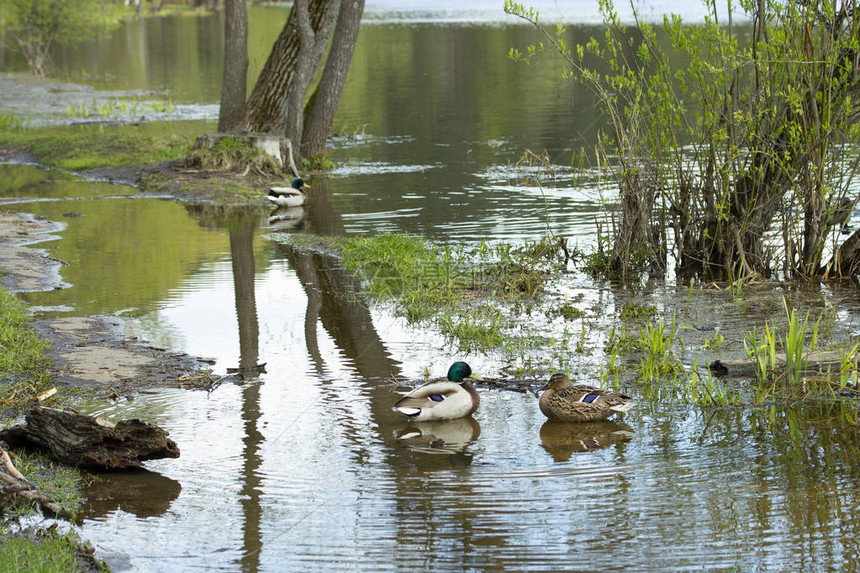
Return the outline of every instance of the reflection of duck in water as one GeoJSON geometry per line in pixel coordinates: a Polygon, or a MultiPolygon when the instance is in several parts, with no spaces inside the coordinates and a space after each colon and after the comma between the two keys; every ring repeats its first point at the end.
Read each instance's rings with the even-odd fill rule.
{"type": "Polygon", "coordinates": [[[437,454],[449,454],[461,452],[480,435],[480,427],[477,421],[470,416],[451,420],[412,423],[400,430],[397,439],[411,449],[419,452],[437,454]]]}
{"type": "Polygon", "coordinates": [[[630,397],[607,390],[584,385],[572,385],[568,377],[560,372],[552,375],[549,381],[541,390],[545,390],[539,400],[539,406],[541,410],[549,419],[570,422],[582,422],[604,420],[615,414],[624,413],[636,405],[630,397]]]}
{"type": "Polygon", "coordinates": [[[573,452],[585,452],[608,447],[617,443],[629,441],[634,433],[633,429],[625,423],[605,420],[581,423],[575,423],[547,420],[540,429],[540,436],[543,447],[557,462],[567,461],[573,452]]]}
{"type": "Polygon", "coordinates": [[[281,207],[298,207],[306,204],[308,200],[308,196],[304,189],[310,187],[300,178],[296,178],[292,180],[290,187],[270,187],[267,191],[266,198],[281,207]]]}
{"type": "Polygon", "coordinates": [[[470,366],[464,362],[456,362],[449,368],[447,379],[435,380],[425,384],[411,391],[394,405],[395,410],[415,421],[450,420],[469,416],[476,411],[480,403],[480,397],[472,384],[467,380],[472,374],[470,366]]]}
{"type": "Polygon", "coordinates": [[[287,231],[299,228],[307,215],[306,209],[302,207],[279,207],[272,211],[267,220],[268,225],[276,231],[287,231]]]}

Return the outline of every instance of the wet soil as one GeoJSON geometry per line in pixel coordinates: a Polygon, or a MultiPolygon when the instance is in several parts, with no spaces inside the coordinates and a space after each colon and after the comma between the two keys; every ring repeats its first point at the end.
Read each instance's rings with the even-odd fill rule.
{"type": "MultiPolygon", "coordinates": [[[[54,381],[57,385],[84,388],[98,395],[130,395],[143,389],[155,387],[179,387],[188,388],[205,387],[211,382],[210,361],[146,344],[136,339],[123,336],[122,319],[111,316],[85,316],[35,320],[32,324],[51,345],[49,354],[54,363],[52,371],[54,381]]],[[[58,289],[64,286],[58,270],[64,263],[29,245],[55,237],[51,234],[62,228],[60,224],[22,214],[0,212],[0,269],[3,287],[13,292],[58,289]]]]}
{"type": "Polygon", "coordinates": [[[109,167],[89,169],[78,173],[81,177],[88,179],[128,185],[138,188],[144,192],[168,196],[184,203],[205,203],[255,205],[269,204],[261,191],[258,196],[252,197],[238,195],[233,191],[238,188],[249,188],[263,190],[270,186],[284,183],[284,179],[252,172],[203,170],[186,167],[182,159],[138,167],[109,167]]]}

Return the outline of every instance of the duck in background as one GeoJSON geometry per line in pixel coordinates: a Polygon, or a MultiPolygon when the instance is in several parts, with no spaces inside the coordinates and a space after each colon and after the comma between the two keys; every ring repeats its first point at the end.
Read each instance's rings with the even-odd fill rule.
{"type": "Polygon", "coordinates": [[[270,187],[267,191],[266,198],[281,207],[296,207],[305,205],[308,200],[308,196],[305,190],[311,187],[300,178],[296,178],[292,180],[290,187],[270,187]]]}

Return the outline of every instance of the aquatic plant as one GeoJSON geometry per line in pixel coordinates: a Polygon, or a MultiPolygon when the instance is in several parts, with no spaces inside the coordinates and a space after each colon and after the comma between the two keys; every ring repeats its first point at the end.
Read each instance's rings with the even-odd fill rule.
{"type": "Polygon", "coordinates": [[[508,50],[511,60],[528,63],[550,50],[560,57],[562,78],[576,81],[592,93],[608,120],[595,145],[601,165],[607,165],[619,193],[618,212],[607,216],[612,235],[606,245],[601,243],[590,267],[624,278],[644,271],[666,272],[670,254],[676,254],[678,271],[729,277],[733,296],[740,297],[747,276],[767,275],[780,268],[801,277],[820,275],[839,266],[856,266],[857,254],[841,252],[829,264],[822,259],[830,244],[838,205],[855,203],[854,182],[860,169],[860,157],[844,150],[860,142],[860,127],[855,120],[856,108],[858,14],[851,4],[748,2],[733,7],[752,24],[738,28],[716,0],[706,0],[707,21],[693,25],[668,14],[659,26],[650,24],[633,6],[635,26],[626,26],[611,0],[598,1],[603,33],[572,46],[563,25],[544,26],[537,11],[523,3],[506,0],[504,11],[534,26],[544,41],[508,50]],[[775,250],[766,237],[781,236],[781,249],[775,250]]]}
{"type": "Polygon", "coordinates": [[[558,244],[544,241],[528,242],[522,245],[482,243],[474,247],[437,245],[421,237],[399,233],[389,233],[376,236],[329,240],[327,247],[338,252],[344,267],[360,281],[362,293],[373,301],[388,305],[410,323],[426,322],[435,326],[450,344],[465,352],[498,351],[526,363],[529,350],[542,346],[555,348],[556,357],[560,355],[558,340],[524,328],[517,319],[517,314],[530,312],[531,302],[543,286],[548,269],[557,265],[558,244]]]}
{"type": "Polygon", "coordinates": [[[18,129],[23,128],[24,122],[10,113],[0,112],[0,129],[18,129]]]}
{"type": "Polygon", "coordinates": [[[720,332],[720,328],[716,327],[713,335],[706,339],[703,343],[702,348],[708,350],[715,350],[719,349],[722,345],[724,341],[724,337],[720,332]]]}
{"type": "Polygon", "coordinates": [[[656,316],[657,310],[655,306],[651,305],[638,305],[632,302],[627,302],[622,308],[620,312],[620,318],[625,321],[646,319],[650,319],[656,316]]]}
{"type": "Polygon", "coordinates": [[[810,370],[809,357],[820,349],[822,315],[812,321],[808,311],[804,318],[783,299],[786,316],[785,330],[781,335],[766,321],[762,333],[755,328],[744,338],[744,346],[748,356],[754,360],[757,386],[754,401],[760,402],[777,399],[806,400],[837,399],[842,396],[851,395],[860,396],[860,389],[857,385],[857,357],[858,343],[841,348],[841,359],[833,370],[829,364],[825,371],[810,370]]]}
{"type": "Polygon", "coordinates": [[[671,322],[667,326],[663,318],[655,324],[648,322],[639,334],[639,347],[645,353],[641,365],[642,381],[653,381],[667,375],[673,376],[682,371],[683,367],[675,355],[673,349],[674,345],[681,342],[677,336],[678,332],[675,321],[675,314],[673,313],[671,322]]]}

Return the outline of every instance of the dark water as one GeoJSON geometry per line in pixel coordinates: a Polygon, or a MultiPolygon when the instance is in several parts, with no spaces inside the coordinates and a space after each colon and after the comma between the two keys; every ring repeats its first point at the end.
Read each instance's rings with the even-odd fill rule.
{"type": "MultiPolygon", "coordinates": [[[[130,332],[152,342],[214,359],[214,372],[265,362],[267,373],[244,384],[225,384],[213,392],[171,391],[141,394],[130,401],[85,403],[81,408],[111,419],[139,417],[167,428],[183,453],[179,459],[147,462],[147,472],[108,475],[92,488],[81,530],[115,571],[502,570],[855,570],[860,559],[860,505],[856,485],[860,469],[855,405],[704,409],[652,393],[649,385],[626,384],[640,405],[620,423],[581,426],[547,424],[533,395],[485,389],[475,419],[418,427],[423,439],[402,440],[407,425],[389,409],[396,397],[392,380],[442,374],[453,359],[464,358],[433,331],[407,325],[387,308],[366,308],[355,295],[353,282],[327,257],[284,246],[283,236],[295,233],[346,234],[409,231],[456,245],[541,239],[548,229],[587,249],[595,245],[595,227],[613,194],[598,171],[569,169],[571,152],[589,140],[600,121],[583,96],[559,80],[555,64],[519,67],[504,59],[508,48],[534,39],[529,30],[498,21],[472,26],[443,2],[430,25],[407,4],[392,3],[368,16],[378,23],[364,26],[332,142],[336,171],[314,179],[310,209],[272,221],[268,209],[227,217],[217,209],[187,208],[167,200],[123,197],[133,190],[27,166],[0,164],[0,208],[35,213],[66,224],[59,240],[37,245],[70,264],[62,269],[66,290],[25,294],[43,315],[116,314],[126,317],[130,332]],[[547,149],[557,175],[539,186],[513,165],[525,150],[547,149]]],[[[651,304],[666,318],[676,309],[688,343],[684,362],[705,364],[715,356],[700,345],[719,325],[727,337],[725,352],[739,352],[743,332],[781,313],[781,292],[763,288],[735,301],[724,291],[645,286],[641,291],[618,290],[572,272],[551,287],[550,299],[572,301],[586,316],[573,324],[541,315],[517,318],[536,330],[562,332],[559,345],[512,357],[494,353],[464,356],[478,373],[495,377],[505,366],[531,364],[548,373],[563,363],[579,381],[597,381],[607,360],[603,345],[625,302],[651,304]],[[581,337],[588,351],[573,349],[581,337]]],[[[198,119],[200,132],[213,129],[210,114],[220,86],[220,26],[215,17],[152,19],[128,25],[106,42],[57,59],[69,78],[105,90],[163,90],[198,119]]],[[[806,292],[786,291],[800,306],[832,312],[834,334],[859,330],[856,291],[829,287],[806,292]]],[[[252,9],[252,65],[259,69],[262,49],[278,31],[284,8],[252,9]]],[[[578,26],[569,33],[586,37],[595,30],[578,26]]]]}

